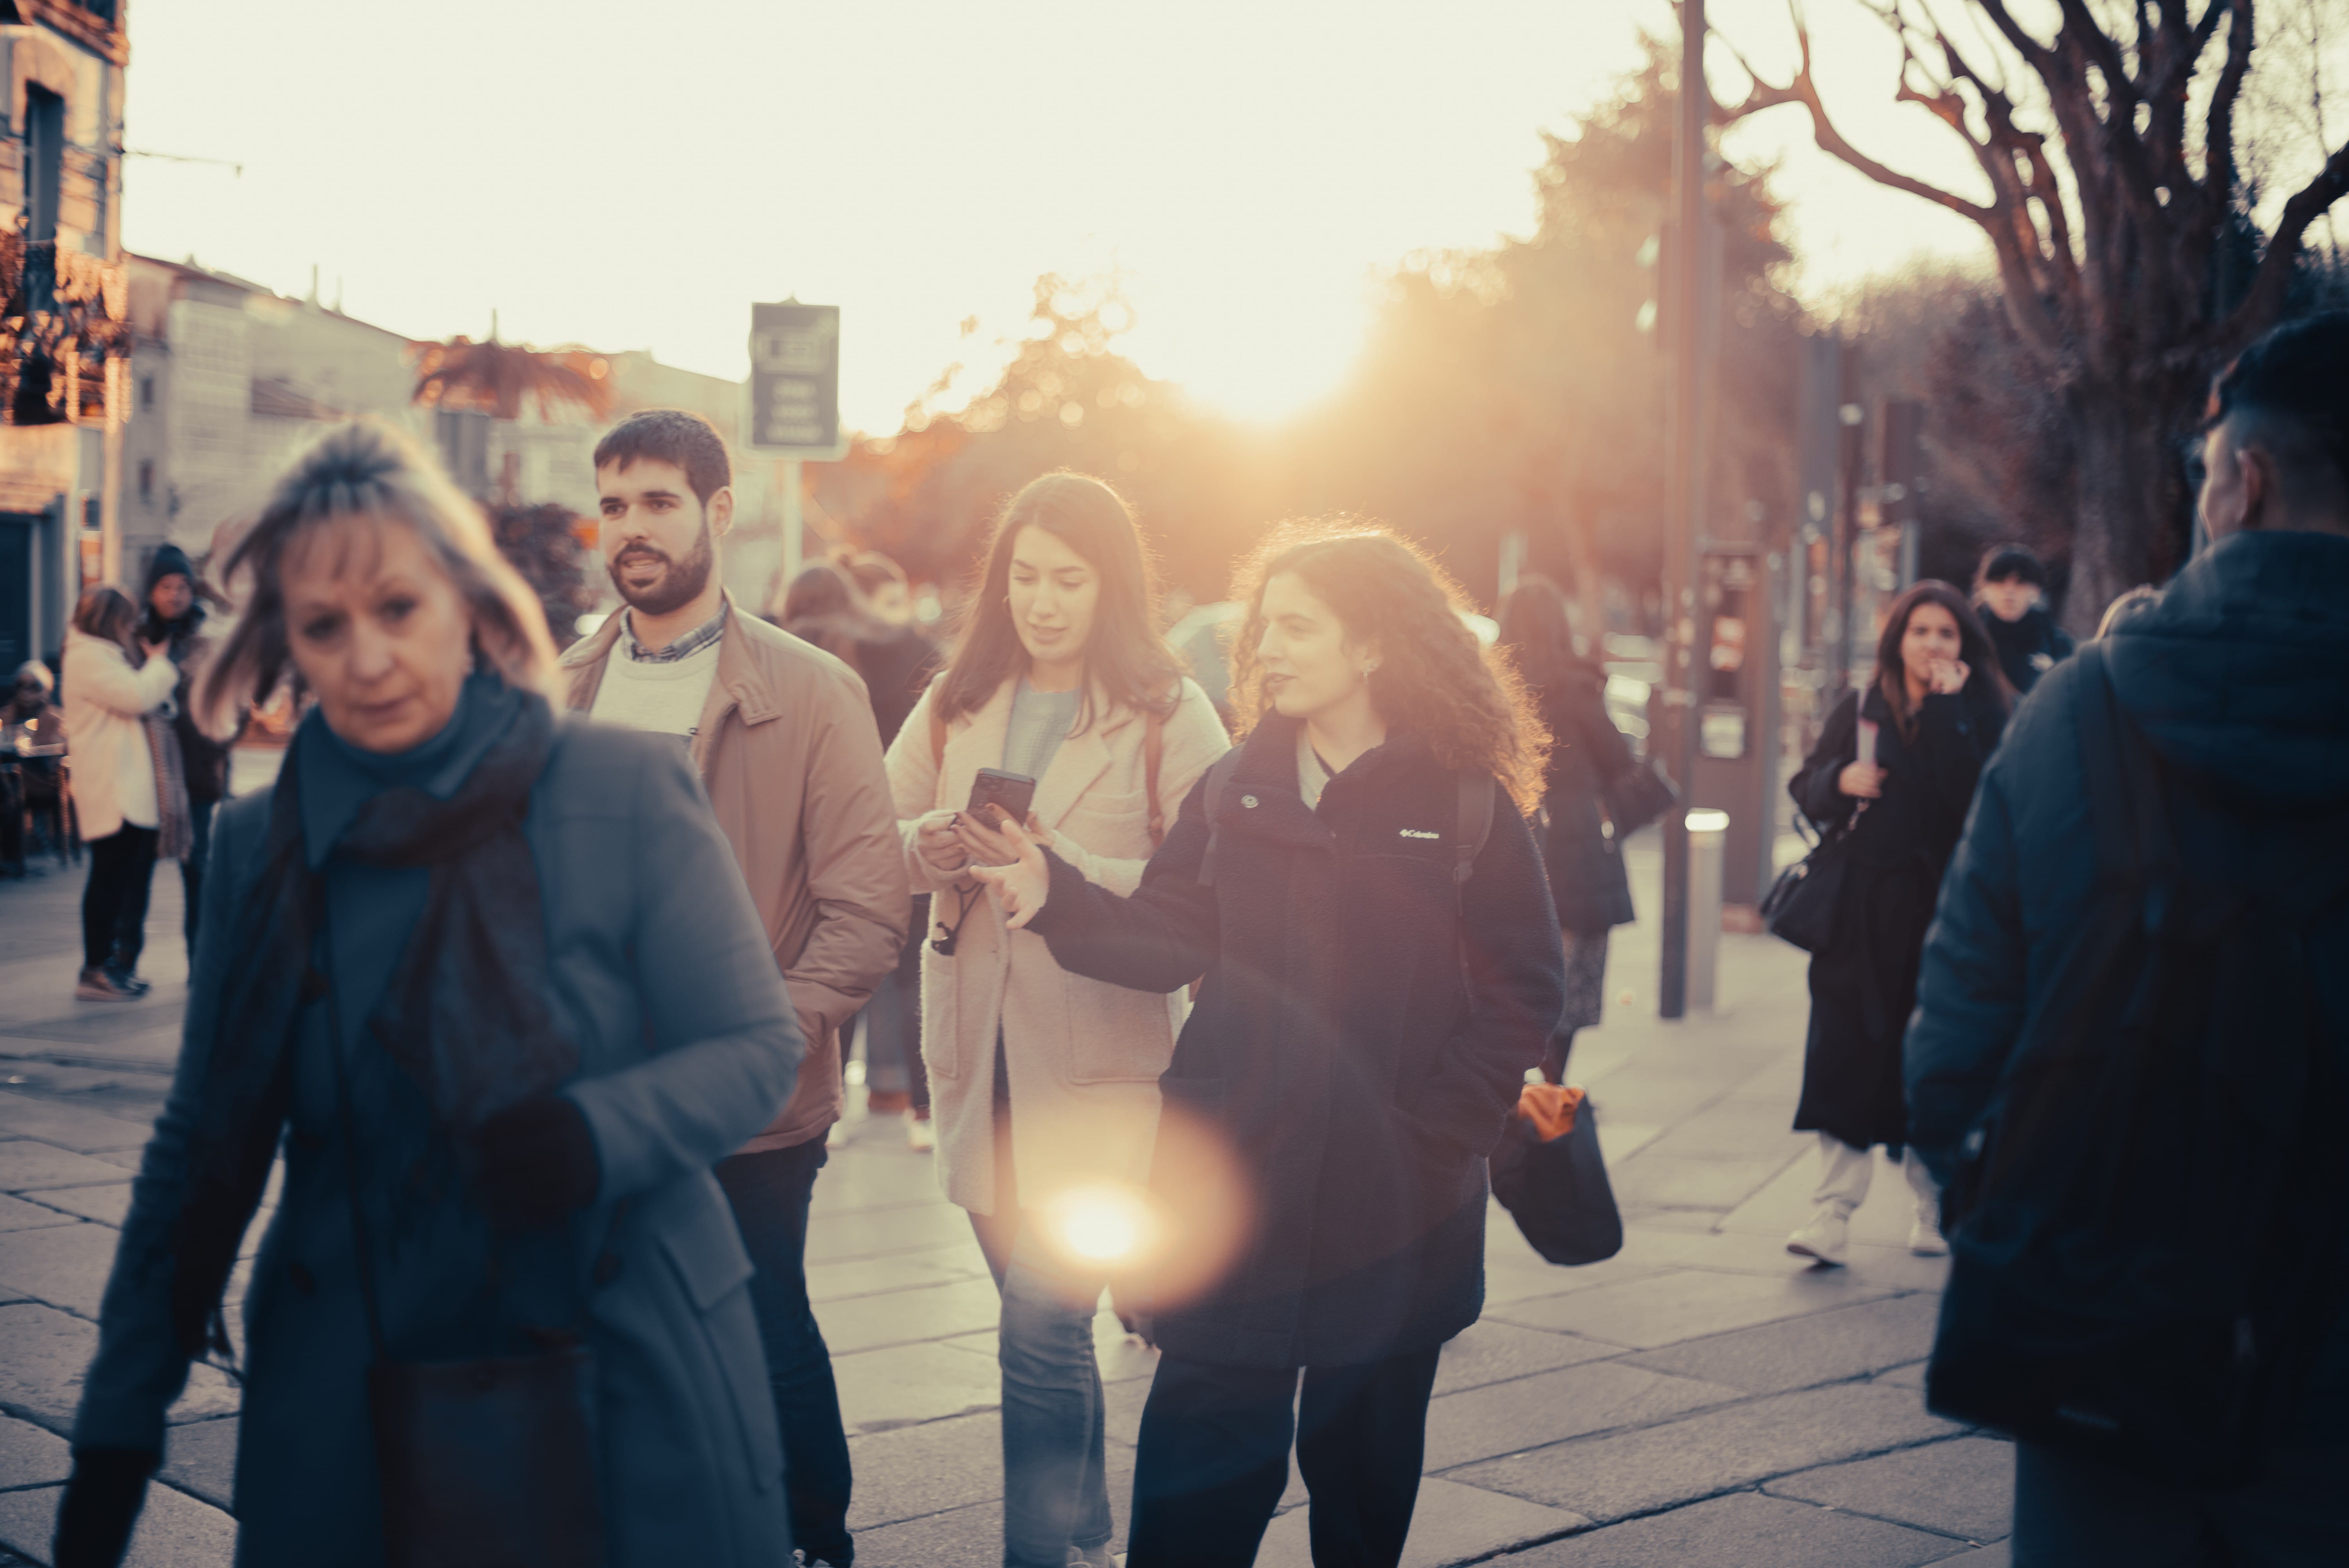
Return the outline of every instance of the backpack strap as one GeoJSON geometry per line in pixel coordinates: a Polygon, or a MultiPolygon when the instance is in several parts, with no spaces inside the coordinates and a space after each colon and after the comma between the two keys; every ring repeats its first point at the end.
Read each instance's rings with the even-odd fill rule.
{"type": "Polygon", "coordinates": [[[1229,749],[1210,767],[1204,777],[1204,809],[1210,830],[1208,841],[1196,879],[1202,886],[1215,886],[1216,854],[1219,841],[1218,808],[1225,786],[1237,768],[1243,748],[1236,747],[1229,749]]]}
{"type": "Polygon", "coordinates": [[[1487,841],[1494,820],[1494,779],[1474,770],[1461,773],[1458,779],[1458,810],[1454,847],[1454,876],[1456,886],[1464,887],[1473,874],[1474,864],[1487,841]]]}
{"type": "Polygon", "coordinates": [[[1143,746],[1149,837],[1154,850],[1164,842],[1166,831],[1159,783],[1164,749],[1165,717],[1155,712],[1147,715],[1143,746]]]}

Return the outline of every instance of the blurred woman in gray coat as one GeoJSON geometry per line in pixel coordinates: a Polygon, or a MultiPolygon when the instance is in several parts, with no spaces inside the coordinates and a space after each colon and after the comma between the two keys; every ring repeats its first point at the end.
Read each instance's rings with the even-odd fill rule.
{"type": "Polygon", "coordinates": [[[709,1166],[761,1129],[790,1095],[803,1043],[759,921],[684,754],[667,740],[558,717],[545,696],[554,655],[536,600],[497,555],[480,512],[401,437],[357,424],[331,432],[295,465],[224,574],[250,573],[248,611],[203,685],[212,705],[264,696],[290,668],[316,697],[273,792],[231,801],[219,816],[177,1080],[136,1180],[81,1402],[55,1556],[59,1564],[119,1563],[192,1357],[229,1352],[221,1297],[282,1139],[286,1177],[246,1295],[236,1512],[242,1565],[437,1562],[769,1564],[789,1558],[777,1432],[746,1284],[751,1269],[709,1166]],[[479,1388],[555,1390],[504,1438],[494,1397],[475,1423],[439,1376],[451,1364],[481,1369],[479,1388]],[[464,1439],[482,1446],[478,1466],[450,1465],[464,1439]],[[431,1531],[462,1520],[463,1552],[431,1531]]]}

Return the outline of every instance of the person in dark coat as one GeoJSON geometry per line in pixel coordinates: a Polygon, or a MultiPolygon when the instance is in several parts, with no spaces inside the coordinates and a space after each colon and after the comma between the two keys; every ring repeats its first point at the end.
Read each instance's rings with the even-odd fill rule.
{"type": "MultiPolygon", "coordinates": [[[[2276,329],[2221,376],[2203,441],[2202,518],[2213,542],[2152,601],[2116,624],[2100,645],[2113,693],[2163,766],[2165,807],[2182,865],[2197,882],[2271,898],[2293,874],[2337,859],[2340,814],[2349,806],[2349,313],[2333,313],[2276,329]]],[[[2127,806],[2091,790],[2079,753],[2082,703],[2103,698],[2084,670],[2060,666],[2020,711],[1981,782],[1980,799],[1950,870],[1923,965],[1905,1054],[1913,1147],[1944,1181],[1954,1173],[1961,1144],[1984,1118],[2011,1056],[2041,1019],[2070,1002],[2063,988],[2097,895],[2097,820],[2127,806]]],[[[2349,1310],[2338,1298],[2261,1473],[2228,1488],[2139,1474],[2079,1453],[2028,1441],[2017,1444],[2013,1551],[2016,1568],[2186,1568],[2189,1563],[2349,1563],[2349,1495],[2341,1483],[2349,1435],[2349,1310]]],[[[2336,902],[2304,930],[2309,998],[2334,1053],[2333,1093],[2349,1064],[2349,906],[2336,902]]],[[[2198,1081],[2147,1105],[2159,1125],[2137,1128],[2152,1157],[2190,1159],[2201,1143],[2199,1103],[2228,1089],[2198,1081]]],[[[2293,1187],[2283,1212],[2241,1215],[2245,1225],[2341,1228],[2349,1193],[2314,1181],[2293,1187]]]]}
{"type": "Polygon", "coordinates": [[[1393,1565],[1401,1557],[1416,1494],[1428,1401],[1442,1346],[1480,1315],[1486,1162],[1562,1009],[1564,974],[1548,882],[1518,803],[1537,800],[1544,737],[1512,674],[1487,662],[1454,611],[1458,593],[1422,554],[1392,535],[1353,525],[1305,525],[1276,533],[1242,573],[1248,614],[1235,645],[1235,706],[1250,721],[1243,748],[1193,790],[1133,896],[1113,896],[1024,838],[1015,864],[978,869],[1014,926],[1036,930],[1068,970],[1146,991],[1167,992],[1206,976],[1169,1068],[1150,1185],[1173,1233],[1152,1277],[1162,1358],[1141,1423],[1129,1568],[1234,1568],[1250,1563],[1286,1483],[1291,1438],[1309,1491],[1316,1562],[1393,1565]],[[1464,882],[1456,879],[1465,788],[1491,789],[1491,826],[1464,882]]]}
{"type": "MultiPolygon", "coordinates": [[[[563,1485],[544,1483],[564,1522],[598,1511],[611,1568],[680,1563],[762,1568],[790,1555],[780,1444],[740,1232],[710,1168],[762,1128],[790,1096],[804,1041],[761,923],[687,758],[671,740],[554,714],[554,656],[537,599],[497,554],[480,510],[388,427],[337,428],[295,462],[232,563],[253,569],[250,607],[200,688],[215,711],[277,685],[289,659],[316,698],[274,789],[222,809],[176,1078],[134,1184],[82,1389],[53,1559],[62,1568],[109,1568],[121,1559],[192,1359],[230,1350],[220,1305],[281,1143],[285,1179],[246,1292],[234,1502],[243,1568],[382,1564],[389,1529],[428,1526],[445,1492],[389,1513],[369,1385],[388,1367],[521,1357],[567,1338],[594,1355],[592,1449],[563,1485]]],[[[533,1531],[499,1560],[541,1561],[533,1531]]]]}
{"type": "MultiPolygon", "coordinates": [[[[856,665],[864,676],[885,750],[895,738],[944,658],[941,648],[916,625],[911,589],[903,569],[885,553],[868,551],[836,553],[833,563],[850,581],[862,611],[874,628],[856,644],[856,665]]],[[[909,1148],[925,1152],[936,1148],[929,1081],[920,1049],[920,955],[930,928],[930,894],[917,889],[897,970],[884,977],[860,1017],[866,1057],[868,1111],[875,1113],[903,1109],[909,1148]]]]}
{"type": "Polygon", "coordinates": [[[1607,786],[1638,769],[1630,747],[1605,707],[1605,673],[1574,650],[1564,595],[1547,578],[1528,575],[1511,592],[1499,614],[1500,645],[1514,655],[1552,739],[1537,823],[1542,851],[1557,912],[1566,962],[1566,1006],[1541,1068],[1547,1081],[1561,1083],[1575,1033],[1601,1022],[1609,930],[1634,921],[1635,913],[1619,846],[1620,827],[1610,820],[1607,786]]]}
{"type": "Polygon", "coordinates": [[[1844,1262],[1849,1218],[1869,1190],[1873,1147],[1886,1145],[1901,1161],[1917,1202],[1909,1246],[1926,1256],[1945,1252],[1938,1224],[1938,1188],[1907,1146],[1900,1047],[1914,999],[1920,957],[1944,870],[1958,841],[1982,767],[1994,749],[2013,699],[1980,624],[1954,586],[1927,580],[1895,600],[1879,642],[1876,677],[1864,691],[1847,695],[1829,716],[1817,743],[1788,787],[1796,805],[1831,842],[1844,867],[1830,937],[1813,955],[1808,974],[1812,1003],[1802,1091],[1794,1127],[1818,1133],[1823,1170],[1812,1217],[1788,1239],[1788,1252],[1828,1265],[1844,1262]]]}
{"type": "Polygon", "coordinates": [[[2046,585],[2046,569],[2034,554],[2018,544],[1993,546],[1982,559],[1974,583],[1974,601],[2008,685],[2019,695],[2028,693],[2046,672],[2075,651],[2075,640],[2058,625],[2043,603],[2046,585]]]}
{"type": "Polygon", "coordinates": [[[167,542],[157,549],[148,567],[140,637],[143,642],[166,644],[171,661],[180,672],[171,727],[178,743],[190,810],[190,847],[180,863],[184,891],[183,932],[192,963],[202,902],[202,890],[215,808],[226,793],[230,747],[208,735],[195,723],[191,690],[212,649],[213,640],[203,633],[208,614],[200,595],[195,567],[180,546],[167,542]]]}

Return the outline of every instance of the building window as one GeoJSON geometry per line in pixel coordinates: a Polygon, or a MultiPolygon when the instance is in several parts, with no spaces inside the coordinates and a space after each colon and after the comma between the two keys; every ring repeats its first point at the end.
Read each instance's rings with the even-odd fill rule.
{"type": "Polygon", "coordinates": [[[30,168],[27,193],[26,238],[37,244],[56,240],[61,182],[64,132],[64,101],[59,96],[36,84],[26,88],[26,133],[30,168]]]}
{"type": "Polygon", "coordinates": [[[151,459],[142,459],[139,465],[138,473],[138,489],[141,502],[151,504],[153,494],[154,465],[151,459]]]}
{"type": "Polygon", "coordinates": [[[144,409],[150,409],[154,407],[155,397],[154,378],[151,376],[140,378],[140,407],[144,409]]]}

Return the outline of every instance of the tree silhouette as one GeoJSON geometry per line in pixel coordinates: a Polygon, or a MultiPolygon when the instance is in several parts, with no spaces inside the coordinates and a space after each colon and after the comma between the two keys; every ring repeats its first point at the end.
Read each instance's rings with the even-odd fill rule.
{"type": "Polygon", "coordinates": [[[607,364],[598,356],[582,351],[540,351],[492,339],[479,344],[461,335],[444,344],[427,345],[422,351],[412,401],[422,405],[484,412],[502,421],[517,419],[526,399],[534,399],[542,418],[548,417],[551,407],[574,406],[599,421],[609,413],[612,394],[607,364]]]}
{"type": "Polygon", "coordinates": [[[2174,443],[2195,426],[2212,373],[2283,315],[2309,226],[2349,190],[2349,143],[2331,151],[2262,227],[2252,215],[2259,193],[2241,175],[2236,114],[2253,65],[2255,0],[2055,0],[2053,36],[2033,28],[2004,0],[1952,0],[1945,8],[1976,24],[1965,42],[1920,0],[1862,0],[1889,26],[1902,46],[1895,98],[1930,112],[1965,145],[1990,194],[1985,201],[1909,176],[1860,150],[1836,128],[1813,75],[1810,33],[1796,0],[1797,65],[1784,83],[1754,72],[1744,98],[1716,109],[1722,125],[1788,103],[1806,108],[1820,148],[1878,183],[1928,200],[1978,224],[1991,242],[2013,331],[2061,400],[2077,462],[2069,624],[2092,629],[2105,603],[2127,586],[2165,576],[2184,558],[2191,501],[2174,443]]]}

